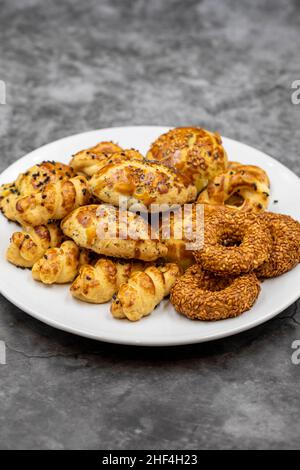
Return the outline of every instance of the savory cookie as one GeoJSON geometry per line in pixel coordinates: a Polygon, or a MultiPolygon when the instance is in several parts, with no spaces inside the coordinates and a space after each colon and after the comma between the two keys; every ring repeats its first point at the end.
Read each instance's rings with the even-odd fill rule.
{"type": "Polygon", "coordinates": [[[183,127],[173,129],[159,137],[152,145],[146,156],[150,160],[154,160],[161,163],[169,165],[175,168],[182,174],[189,178],[196,186],[199,193],[208,183],[212,179],[227,169],[227,155],[222,143],[221,138],[219,134],[210,132],[201,128],[183,127]]]}
{"type": "Polygon", "coordinates": [[[143,160],[144,157],[136,150],[132,149],[124,150],[117,145],[111,142],[100,142],[97,146],[90,149],[84,150],[74,155],[69,165],[78,173],[81,173],[89,177],[93,176],[96,173],[102,168],[109,163],[120,161],[122,158],[131,160],[134,159],[143,160]]]}
{"type": "Polygon", "coordinates": [[[96,263],[95,265],[90,264],[86,264],[81,267],[79,274],[72,285],[70,290],[73,297],[84,302],[100,304],[110,301],[117,292],[122,284],[127,282],[130,276],[135,272],[144,270],[147,264],[140,261],[128,260],[115,260],[105,257],[101,257],[96,263]]]}
{"type": "Polygon", "coordinates": [[[41,259],[35,263],[32,269],[32,275],[34,280],[50,285],[53,284],[64,284],[73,282],[78,273],[80,261],[80,250],[76,244],[72,241],[66,241],[59,247],[49,248],[41,259]]]}
{"type": "Polygon", "coordinates": [[[5,184],[0,187],[0,207],[4,215],[10,220],[15,220],[15,209],[17,198],[28,196],[42,191],[47,185],[56,183],[66,181],[75,176],[71,167],[58,162],[52,162],[46,161],[39,164],[35,165],[29,169],[24,173],[20,174],[14,183],[5,184]]]}
{"type": "Polygon", "coordinates": [[[232,209],[245,211],[249,210],[257,212],[267,209],[269,201],[270,191],[270,182],[266,173],[262,168],[252,165],[243,165],[237,162],[229,162],[227,171],[217,176],[210,182],[205,190],[199,195],[198,202],[213,205],[225,205],[232,209]]]}
{"type": "Polygon", "coordinates": [[[147,222],[139,215],[104,204],[105,205],[92,205],[81,207],[73,212],[62,221],[61,227],[65,235],[74,240],[78,246],[89,249],[99,254],[115,257],[126,258],[133,258],[148,261],[153,261],[167,254],[167,249],[165,245],[158,240],[158,235],[154,234],[147,222]]]}
{"type": "Polygon", "coordinates": [[[24,227],[23,231],[14,232],[11,238],[9,248],[8,246],[6,257],[9,262],[17,266],[24,268],[31,268],[45,253],[49,248],[60,246],[63,240],[63,235],[61,230],[54,222],[46,225],[40,225],[33,227],[32,226],[24,227]]]}
{"type": "Polygon", "coordinates": [[[114,317],[120,319],[127,319],[131,321],[139,321],[142,317],[150,315],[155,308],[169,293],[174,283],[180,274],[180,269],[176,264],[169,263],[159,266],[149,266],[145,271],[133,273],[127,283],[123,283],[120,288],[116,298],[111,305],[111,312],[114,317]]]}
{"type": "Polygon", "coordinates": [[[120,206],[120,200],[125,203],[128,209],[138,208],[142,211],[146,211],[150,204],[153,212],[158,212],[162,210],[158,205],[168,205],[177,204],[181,205],[195,200],[197,193],[196,187],[185,178],[180,176],[175,170],[166,166],[153,162],[140,161],[136,160],[129,161],[123,160],[122,162],[109,164],[93,176],[89,183],[92,194],[102,201],[116,206],[120,206]],[[157,205],[157,211],[155,207],[157,205]]]}
{"type": "Polygon", "coordinates": [[[76,173],[81,173],[91,177],[93,173],[99,169],[97,166],[100,161],[106,160],[112,154],[123,150],[121,147],[113,142],[105,142],[100,142],[94,146],[80,151],[73,155],[71,160],[70,165],[76,173]]]}
{"type": "Polygon", "coordinates": [[[73,210],[90,202],[90,194],[88,190],[87,181],[84,176],[76,176],[67,181],[59,181],[55,183],[48,183],[42,191],[23,197],[17,198],[11,209],[12,220],[19,222],[22,226],[29,225],[42,225],[54,220],[61,220],[73,210]]]}

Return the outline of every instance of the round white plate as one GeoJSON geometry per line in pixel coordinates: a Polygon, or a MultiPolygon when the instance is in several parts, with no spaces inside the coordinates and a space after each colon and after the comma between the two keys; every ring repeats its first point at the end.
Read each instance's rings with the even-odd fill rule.
{"type": "MultiPolygon", "coordinates": [[[[108,342],[136,345],[159,346],[188,344],[207,341],[232,335],[254,327],[272,318],[293,303],[300,295],[300,265],[292,271],[278,278],[266,281],[262,285],[261,293],[253,308],[239,317],[232,319],[216,322],[191,321],[176,312],[168,301],[164,301],[150,316],[135,323],[117,320],[111,316],[108,304],[98,306],[82,303],[73,299],[69,292],[68,286],[55,286],[47,287],[32,280],[30,271],[18,269],[5,261],[5,254],[10,236],[18,227],[6,221],[4,217],[0,216],[0,291],[11,302],[32,316],[54,327],[79,335],[108,342]]],[[[101,140],[113,140],[125,148],[135,148],[145,154],[151,143],[161,134],[169,129],[164,127],[126,127],[97,130],[68,137],[44,146],[32,152],[10,166],[0,177],[0,184],[12,181],[29,167],[44,160],[52,160],[69,162],[71,155],[80,150],[94,145],[101,140]]],[[[300,180],[295,174],[274,159],[255,149],[230,139],[224,138],[224,144],[229,156],[230,160],[259,165],[267,171],[271,181],[271,201],[270,210],[288,214],[300,221],[300,180]]]]}

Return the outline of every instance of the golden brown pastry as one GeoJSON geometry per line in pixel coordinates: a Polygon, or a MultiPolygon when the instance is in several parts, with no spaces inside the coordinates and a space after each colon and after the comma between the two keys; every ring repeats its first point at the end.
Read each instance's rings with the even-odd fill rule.
{"type": "Polygon", "coordinates": [[[230,162],[228,170],[224,173],[217,176],[210,182],[205,190],[200,194],[197,202],[214,205],[225,205],[232,209],[245,211],[249,210],[257,212],[267,209],[269,201],[270,189],[270,184],[269,179],[265,171],[257,166],[249,165],[242,165],[236,162],[230,162]]]}
{"type": "Polygon", "coordinates": [[[33,227],[29,226],[25,228],[23,232],[15,232],[12,236],[10,245],[7,251],[7,260],[14,265],[25,268],[31,268],[45,253],[50,247],[57,247],[61,245],[63,238],[63,234],[60,228],[54,223],[46,225],[40,225],[33,227]]]}
{"type": "Polygon", "coordinates": [[[52,162],[46,161],[32,167],[24,173],[20,174],[15,182],[8,184],[2,185],[0,189],[0,207],[5,216],[10,220],[15,220],[15,207],[17,199],[22,196],[27,196],[42,191],[47,185],[51,183],[53,184],[60,181],[67,181],[75,175],[71,167],[58,162],[52,162]]]}
{"type": "Polygon", "coordinates": [[[20,196],[20,195],[13,183],[12,185],[8,185],[2,186],[1,190],[0,209],[2,213],[8,220],[12,221],[16,221],[15,216],[16,218],[16,212],[15,208],[16,206],[16,202],[20,196]]]}
{"type": "Polygon", "coordinates": [[[91,151],[91,149],[80,152],[74,156],[70,163],[71,167],[78,173],[91,177],[105,166],[112,163],[116,163],[123,160],[131,160],[135,159],[139,160],[143,160],[144,158],[142,154],[136,150],[132,149],[123,150],[115,144],[108,142],[102,142],[96,147],[98,151],[91,151]]]}
{"type": "Polygon", "coordinates": [[[64,284],[72,282],[78,274],[80,255],[80,250],[73,241],[66,241],[58,248],[50,248],[39,261],[35,263],[32,269],[32,275],[34,280],[39,281],[45,284],[64,284]]]}
{"type": "Polygon", "coordinates": [[[111,206],[103,204],[104,205],[91,205],[80,208],[74,211],[62,221],[61,227],[65,235],[74,240],[79,247],[89,249],[101,255],[123,258],[132,258],[147,261],[153,261],[167,254],[167,248],[158,239],[158,235],[154,233],[150,233],[150,226],[142,217],[127,211],[123,211],[111,206]]]}
{"type": "Polygon", "coordinates": [[[175,264],[170,263],[159,267],[152,266],[148,268],[143,272],[134,273],[130,278],[127,283],[122,284],[117,295],[111,306],[111,312],[114,317],[120,319],[126,318],[131,321],[138,321],[144,316],[149,315],[162,300],[165,296],[169,295],[171,289],[174,283],[180,274],[180,268],[175,264]]]}
{"type": "Polygon", "coordinates": [[[82,301],[91,303],[100,304],[110,301],[117,292],[121,284],[127,282],[131,274],[137,271],[142,271],[145,265],[144,263],[132,261],[115,261],[108,258],[100,258],[94,266],[90,265],[83,265],[80,270],[79,275],[75,280],[71,287],[71,294],[76,298],[82,301]]]}
{"type": "Polygon", "coordinates": [[[198,192],[207,186],[208,182],[217,175],[225,171],[227,167],[227,155],[225,150],[222,145],[222,139],[218,133],[213,133],[201,128],[185,127],[173,129],[162,135],[152,144],[150,149],[146,156],[147,159],[152,160],[172,166],[191,180],[196,185],[198,192]]]}
{"type": "Polygon", "coordinates": [[[195,220],[193,211],[184,211],[182,207],[180,209],[169,214],[165,213],[162,216],[160,228],[160,234],[162,242],[167,246],[168,252],[164,259],[168,262],[175,263],[184,271],[190,266],[195,263],[194,257],[191,249],[188,249],[188,243],[193,241],[187,238],[191,235],[195,235],[195,220]]]}
{"type": "Polygon", "coordinates": [[[81,249],[80,251],[79,264],[80,266],[89,265],[93,265],[95,264],[99,257],[93,252],[89,250],[85,249],[81,249]]]}
{"type": "Polygon", "coordinates": [[[181,207],[173,212],[162,214],[160,222],[160,239],[165,244],[168,249],[168,253],[164,258],[165,261],[178,264],[183,271],[195,263],[193,254],[193,250],[202,246],[204,242],[204,236],[205,222],[208,218],[221,212],[226,212],[230,211],[224,206],[214,206],[198,204],[191,204],[186,206],[181,207]]]}
{"type": "Polygon", "coordinates": [[[122,162],[109,164],[93,176],[89,183],[90,189],[93,195],[103,202],[112,204],[118,207],[120,204],[120,199],[122,196],[122,203],[126,202],[128,210],[139,207],[141,211],[147,211],[147,208],[152,204],[151,208],[153,212],[160,212],[161,208],[154,209],[153,203],[158,205],[167,204],[177,204],[181,205],[195,200],[197,193],[196,187],[190,183],[187,179],[182,177],[174,170],[163,165],[152,162],[134,160],[130,161],[123,160],[122,162]]]}
{"type": "Polygon", "coordinates": [[[49,184],[40,192],[27,196],[18,198],[15,203],[14,213],[14,219],[22,225],[36,225],[45,224],[53,220],[61,220],[73,210],[88,203],[90,199],[90,194],[88,188],[87,181],[84,176],[78,176],[66,181],[59,181],[53,184],[49,184]]]}
{"type": "Polygon", "coordinates": [[[102,167],[104,162],[106,162],[110,155],[114,153],[124,151],[121,147],[113,142],[108,142],[104,141],[99,143],[93,147],[80,151],[73,156],[70,165],[76,173],[81,173],[87,176],[92,176],[96,172],[102,167]]]}

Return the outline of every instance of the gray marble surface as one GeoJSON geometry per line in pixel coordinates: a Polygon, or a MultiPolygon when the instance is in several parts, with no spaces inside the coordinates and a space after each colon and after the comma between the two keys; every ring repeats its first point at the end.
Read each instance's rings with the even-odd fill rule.
{"type": "MultiPolygon", "coordinates": [[[[300,106],[291,104],[291,83],[300,77],[300,3],[296,0],[241,1],[191,0],[114,0],[68,1],[1,0],[0,31],[0,78],[7,84],[7,105],[0,105],[1,170],[29,151],[63,136],[101,127],[141,124],[181,125],[193,124],[217,130],[225,135],[252,145],[272,155],[300,175],[299,147],[300,135],[300,106]]],[[[297,302],[272,321],[244,334],[211,343],[186,347],[150,349],[123,347],[90,341],[57,331],[31,318],[2,298],[0,302],[0,339],[7,343],[7,366],[0,366],[0,449],[38,448],[45,449],[177,449],[300,448],[299,367],[291,363],[291,343],[300,337],[300,308],[297,302]]]]}

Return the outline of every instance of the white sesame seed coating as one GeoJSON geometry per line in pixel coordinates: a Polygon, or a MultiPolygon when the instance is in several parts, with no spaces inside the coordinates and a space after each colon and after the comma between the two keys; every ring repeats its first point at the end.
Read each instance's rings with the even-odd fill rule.
{"type": "Polygon", "coordinates": [[[255,274],[251,273],[242,275],[238,277],[232,277],[222,278],[205,271],[198,265],[193,265],[175,283],[172,289],[170,298],[172,303],[176,310],[191,319],[195,319],[207,321],[220,320],[237,316],[250,309],[259,295],[260,289],[259,282],[255,274]]]}

